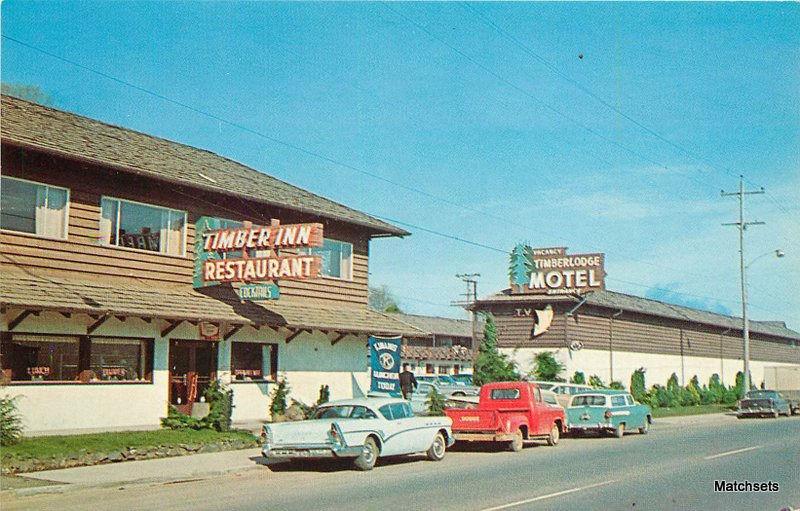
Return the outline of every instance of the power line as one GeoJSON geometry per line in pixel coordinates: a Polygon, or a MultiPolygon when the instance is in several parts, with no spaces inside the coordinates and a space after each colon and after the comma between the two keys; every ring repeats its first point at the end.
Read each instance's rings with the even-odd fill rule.
{"type": "MultiPolygon", "coordinates": [[[[399,187],[457,207],[469,210],[506,223],[513,223],[504,218],[464,205],[459,204],[449,200],[412,187],[404,185],[338,160],[316,152],[276,138],[214,114],[195,107],[135,84],[31,45],[2,33],[2,37],[28,48],[97,75],[194,112],[260,137],[339,166],[358,172],[399,187]]],[[[371,216],[459,242],[501,253],[507,254],[506,250],[431,229],[398,220],[371,214],[371,216]]],[[[652,289],[665,291],[677,294],[718,301],[727,301],[711,297],[707,297],[678,292],[671,290],[618,280],[620,282],[628,283],[652,289]]],[[[632,260],[659,267],[649,262],[632,259],[632,260]]],[[[178,192],[197,201],[197,197],[178,192]]],[[[508,82],[514,88],[527,93],[527,92],[508,82]]],[[[227,211],[234,213],[239,212],[222,207],[227,211]]],[[[567,240],[559,236],[552,236],[558,239],[567,240]]],[[[485,69],[480,63],[475,64],[485,69]]],[[[219,203],[213,205],[220,207],[219,203]]],[[[486,70],[493,74],[492,70],[486,70]]]]}
{"type": "MultiPolygon", "coordinates": [[[[544,57],[536,52],[513,35],[501,27],[488,17],[481,13],[466,2],[461,2],[462,6],[470,11],[485,24],[512,42],[524,52],[539,61],[548,69],[606,107],[654,137],[694,159],[702,162],[713,168],[717,168],[734,177],[738,177],[734,171],[727,167],[720,167],[701,155],[676,143],[623,111],[578,81],[564,73],[544,57]]],[[[767,191],[767,196],[785,213],[791,212],[767,191]]],[[[750,180],[745,178],[748,183],[754,186],[758,186],[750,180]]]]}
{"type": "MultiPolygon", "coordinates": [[[[603,134],[537,97],[533,94],[502,76],[469,55],[433,33],[423,26],[404,14],[396,10],[386,3],[382,5],[404,19],[415,27],[485,72],[491,75],[501,82],[529,98],[538,104],[562,118],[582,128],[588,132],[616,147],[660,168],[667,170],[671,170],[668,166],[641,153],[603,134]]],[[[695,181],[702,186],[708,186],[693,176],[687,174],[686,177],[695,181]]]]}

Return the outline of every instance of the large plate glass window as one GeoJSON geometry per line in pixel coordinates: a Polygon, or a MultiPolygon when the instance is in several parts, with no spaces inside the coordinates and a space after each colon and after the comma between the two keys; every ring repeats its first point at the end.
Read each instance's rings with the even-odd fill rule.
{"type": "Polygon", "coordinates": [[[5,379],[12,382],[138,382],[151,381],[152,373],[153,341],[149,340],[115,338],[4,333],[0,346],[0,365],[5,379]]]}
{"type": "Polygon", "coordinates": [[[277,345],[248,342],[232,342],[232,374],[234,381],[275,381],[277,373],[277,345]]]}
{"type": "Polygon", "coordinates": [[[322,247],[311,247],[300,250],[303,253],[320,256],[322,260],[321,273],[324,276],[348,280],[352,280],[352,259],[353,245],[350,243],[325,238],[322,247]]]}
{"type": "Polygon", "coordinates": [[[104,197],[101,202],[102,215],[100,224],[101,238],[106,244],[181,256],[185,255],[186,212],[117,199],[104,197]]]}
{"type": "Polygon", "coordinates": [[[67,235],[67,225],[69,194],[69,189],[8,177],[2,177],[0,183],[0,228],[7,230],[28,233],[46,237],[65,239],[67,235]]]}

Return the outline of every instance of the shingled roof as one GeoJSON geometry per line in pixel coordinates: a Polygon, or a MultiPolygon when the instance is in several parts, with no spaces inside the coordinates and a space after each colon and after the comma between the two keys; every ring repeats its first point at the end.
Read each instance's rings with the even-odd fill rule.
{"type": "Polygon", "coordinates": [[[445,347],[431,347],[402,345],[402,358],[409,360],[435,360],[458,361],[472,361],[475,357],[475,352],[467,348],[461,346],[445,347]]]}
{"type": "Polygon", "coordinates": [[[470,320],[465,320],[450,318],[399,313],[385,313],[389,316],[396,320],[401,321],[422,331],[438,336],[447,336],[471,338],[472,334],[472,326],[470,320]]]}
{"type": "Polygon", "coordinates": [[[297,187],[237,162],[211,152],[27,101],[3,94],[1,131],[3,143],[42,150],[75,159],[168,182],[229,195],[231,194],[281,208],[289,209],[364,227],[379,235],[405,236],[411,233],[378,219],[297,187]]]}
{"type": "Polygon", "coordinates": [[[350,306],[311,300],[294,301],[287,299],[265,302],[242,302],[230,287],[220,286],[199,290],[180,284],[164,284],[156,286],[124,277],[110,277],[94,278],[86,275],[76,276],[66,271],[38,269],[34,272],[4,260],[0,265],[0,305],[36,311],[47,310],[102,315],[116,315],[173,320],[227,322],[235,324],[268,325],[272,327],[287,327],[295,329],[314,329],[334,331],[342,333],[372,333],[417,337],[426,333],[362,306],[350,306]]]}
{"type": "MultiPolygon", "coordinates": [[[[703,324],[736,330],[742,328],[742,318],[720,314],[608,290],[588,292],[585,296],[586,304],[601,307],[703,324]]],[[[578,303],[582,298],[565,295],[536,295],[510,294],[510,290],[506,289],[496,294],[479,299],[477,304],[513,303],[525,302],[542,303],[557,301],[578,303]]],[[[750,321],[750,331],[761,334],[789,339],[800,340],[800,333],[788,328],[784,322],[776,321],[750,321]]]]}

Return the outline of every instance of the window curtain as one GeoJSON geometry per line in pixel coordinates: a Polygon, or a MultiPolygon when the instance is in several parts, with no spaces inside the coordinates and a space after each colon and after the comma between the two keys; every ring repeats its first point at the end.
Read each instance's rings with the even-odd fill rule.
{"type": "Polygon", "coordinates": [[[160,234],[161,246],[161,252],[166,254],[181,255],[182,251],[183,226],[185,218],[183,214],[179,212],[170,210],[163,210],[162,213],[160,234]]]}
{"type": "Polygon", "coordinates": [[[44,236],[63,238],[65,234],[66,194],[64,190],[53,189],[47,186],[38,186],[36,189],[36,203],[35,218],[36,234],[44,236]]]}

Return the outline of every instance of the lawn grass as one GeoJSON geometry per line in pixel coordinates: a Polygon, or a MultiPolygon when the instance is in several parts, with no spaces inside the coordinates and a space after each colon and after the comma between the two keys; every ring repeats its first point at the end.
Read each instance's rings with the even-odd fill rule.
{"type": "Polygon", "coordinates": [[[695,415],[715,413],[723,413],[732,410],[733,405],[717,404],[710,404],[708,405],[684,406],[668,408],[664,407],[654,408],[652,412],[654,418],[659,418],[679,416],[695,415]]]}
{"type": "Polygon", "coordinates": [[[0,451],[0,457],[3,461],[15,459],[17,460],[65,458],[90,454],[104,454],[129,448],[142,449],[178,446],[179,444],[200,445],[229,441],[252,441],[256,438],[248,431],[219,432],[212,430],[180,430],[160,429],[162,430],[144,431],[114,432],[63,436],[48,436],[24,438],[17,444],[3,447],[0,451]]]}

